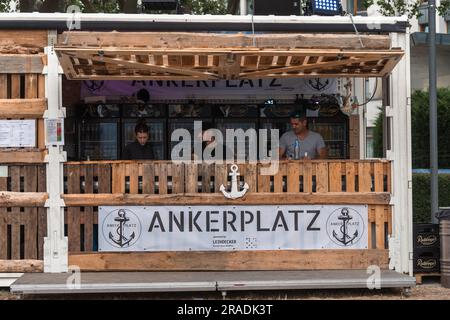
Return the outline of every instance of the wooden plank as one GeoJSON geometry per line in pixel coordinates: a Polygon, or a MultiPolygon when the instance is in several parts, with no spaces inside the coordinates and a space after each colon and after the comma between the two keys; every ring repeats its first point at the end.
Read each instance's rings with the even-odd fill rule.
{"type": "Polygon", "coordinates": [[[41,150],[45,149],[46,148],[45,141],[45,128],[44,119],[37,119],[37,147],[41,150]]]}
{"type": "MultiPolygon", "coordinates": [[[[11,226],[11,259],[15,260],[20,259],[20,227],[21,213],[19,207],[12,207],[10,212],[8,214],[8,219],[11,226]]],[[[11,189],[13,192],[20,193],[20,184],[21,166],[10,166],[9,169],[9,174],[11,181],[11,189]]]]}
{"type": "Polygon", "coordinates": [[[214,171],[214,164],[202,163],[200,166],[200,174],[202,178],[202,193],[210,193],[211,191],[211,175],[214,171]]]}
{"type": "Polygon", "coordinates": [[[38,98],[38,74],[34,74],[30,73],[32,74],[26,74],[25,77],[25,98],[28,99],[34,99],[38,98]]]}
{"type": "Polygon", "coordinates": [[[245,173],[244,180],[249,186],[249,192],[257,192],[257,164],[253,163],[249,163],[245,165],[245,173]]]}
{"type": "Polygon", "coordinates": [[[185,178],[186,176],[185,183],[185,189],[187,193],[197,193],[198,191],[197,183],[198,175],[198,165],[195,163],[191,164],[186,164],[185,167],[185,178]]]}
{"type": "Polygon", "coordinates": [[[112,192],[115,193],[125,193],[125,176],[124,165],[120,163],[116,163],[112,164],[112,192]]]}
{"type": "Polygon", "coordinates": [[[12,150],[4,150],[0,151],[0,163],[12,163],[16,164],[37,163],[43,163],[46,153],[45,151],[33,149],[22,149],[18,150],[14,149],[12,150]]]}
{"type": "Polygon", "coordinates": [[[98,182],[98,193],[108,193],[112,192],[112,186],[111,175],[112,169],[111,165],[107,164],[97,164],[94,170],[94,175],[97,176],[98,182]]]}
{"type": "Polygon", "coordinates": [[[154,182],[155,184],[154,164],[146,163],[142,165],[143,167],[143,194],[154,194],[155,192],[155,187],[154,182]]]}
{"type": "Polygon", "coordinates": [[[329,191],[328,188],[328,163],[317,163],[316,166],[316,192],[320,193],[324,193],[329,191]]]}
{"type": "Polygon", "coordinates": [[[167,163],[158,163],[155,167],[155,173],[158,177],[159,190],[159,194],[162,195],[168,194],[168,183],[167,174],[168,172],[167,163]]]}
{"type": "MultiPolygon", "coordinates": [[[[25,230],[24,257],[26,259],[37,259],[37,252],[38,254],[37,245],[37,208],[24,208],[24,226],[25,230]]],[[[24,192],[37,192],[37,185],[38,181],[37,177],[37,167],[33,165],[24,167],[24,192]]]]}
{"type": "Polygon", "coordinates": [[[48,198],[48,194],[41,192],[16,192],[0,191],[0,207],[11,207],[15,206],[20,207],[31,207],[44,206],[45,202],[48,198]]]}
{"type": "Polygon", "coordinates": [[[138,194],[138,181],[139,177],[138,170],[138,163],[133,163],[135,164],[127,164],[125,169],[126,171],[125,175],[129,177],[129,182],[130,184],[129,189],[131,194],[138,194]]]}
{"type": "MultiPolygon", "coordinates": [[[[1,207],[0,205],[0,260],[8,258],[7,257],[7,211],[6,207],[1,207]]],[[[5,178],[0,178],[0,190],[2,191],[7,190],[7,179],[5,178]]],[[[0,201],[1,204],[4,201],[0,201]]]]}
{"type": "MultiPolygon", "coordinates": [[[[287,33],[271,33],[250,35],[242,34],[230,35],[230,34],[195,32],[197,33],[181,32],[165,32],[162,34],[159,32],[116,32],[112,34],[108,32],[100,32],[70,31],[70,36],[68,37],[67,50],[71,50],[70,46],[81,46],[79,45],[98,47],[101,45],[104,47],[135,47],[138,42],[140,47],[167,48],[221,48],[225,47],[244,48],[252,48],[255,40],[258,44],[258,49],[263,47],[280,48],[326,48],[351,49],[360,48],[359,38],[353,34],[321,34],[295,33],[291,34],[287,33]]],[[[372,49],[390,49],[390,38],[386,35],[368,35],[360,34],[361,38],[367,50],[372,49]]],[[[58,44],[64,43],[68,32],[64,32],[58,36],[58,44]]]]}
{"type": "Polygon", "coordinates": [[[0,272],[3,273],[38,273],[36,272],[42,273],[44,268],[44,264],[42,260],[0,260],[0,272]]]}
{"type": "Polygon", "coordinates": [[[385,220],[385,207],[380,205],[376,205],[375,207],[375,211],[376,237],[376,248],[379,249],[384,249],[385,247],[385,228],[384,224],[385,220]]]}
{"type": "Polygon", "coordinates": [[[44,29],[45,30],[28,30],[26,33],[19,29],[8,29],[0,31],[0,43],[11,46],[16,47],[21,47],[19,46],[27,47],[33,50],[39,50],[43,52],[43,47],[47,46],[48,40],[48,31],[44,29]]]}
{"type": "MultiPolygon", "coordinates": [[[[47,208],[38,207],[37,217],[38,231],[37,230],[38,244],[38,259],[43,259],[43,255],[44,239],[47,235],[47,208]]],[[[38,165],[37,168],[37,192],[46,192],[46,165],[38,165]]]]}
{"type": "Polygon", "coordinates": [[[37,208],[24,208],[24,233],[25,231],[24,238],[24,259],[37,259],[38,250],[37,249],[37,208]]]}
{"type": "Polygon", "coordinates": [[[279,250],[275,251],[242,251],[220,252],[163,252],[141,253],[69,253],[69,264],[79,266],[82,271],[186,271],[214,270],[216,271],[235,270],[329,270],[338,270],[365,269],[371,265],[376,265],[383,269],[388,268],[388,250],[279,250]]]}
{"type": "Polygon", "coordinates": [[[341,164],[342,163],[339,162],[335,163],[329,163],[329,191],[332,192],[342,192],[342,171],[341,164]]]}
{"type": "MultiPolygon", "coordinates": [[[[80,218],[81,213],[79,207],[68,207],[67,210],[67,224],[69,244],[69,251],[80,251],[80,218]]],[[[80,194],[80,166],[68,166],[66,167],[68,179],[67,180],[68,194],[80,194]]]]}
{"type": "Polygon", "coordinates": [[[374,191],[377,192],[383,192],[384,172],[384,164],[382,163],[374,163],[374,191]]]}
{"type": "Polygon", "coordinates": [[[287,192],[300,192],[300,163],[298,162],[292,162],[287,164],[287,192]]]}
{"type": "Polygon", "coordinates": [[[390,200],[390,193],[293,193],[249,193],[240,199],[233,200],[227,199],[220,193],[212,193],[204,195],[196,193],[157,195],[141,195],[121,194],[95,194],[91,195],[81,194],[68,194],[63,196],[67,206],[89,206],[112,205],[164,205],[168,203],[175,205],[249,205],[275,204],[279,205],[288,204],[383,204],[388,204],[390,200]]]}
{"type": "Polygon", "coordinates": [[[20,74],[11,74],[11,99],[20,99],[22,98],[20,94],[21,88],[20,78],[20,74]]]}
{"type": "Polygon", "coordinates": [[[351,162],[347,162],[345,165],[345,169],[346,175],[345,174],[346,180],[346,192],[355,192],[356,189],[355,184],[355,163],[351,162]]]}
{"type": "Polygon", "coordinates": [[[7,77],[7,74],[1,74],[0,72],[0,99],[7,99],[8,97],[7,77]]]}
{"type": "Polygon", "coordinates": [[[384,174],[386,175],[387,179],[387,192],[391,192],[392,188],[391,171],[392,166],[391,162],[389,162],[384,164],[384,174]]]}
{"type": "Polygon", "coordinates": [[[21,119],[23,118],[36,119],[42,118],[44,113],[47,108],[47,99],[39,99],[0,99],[0,118],[21,119]]]}
{"type": "Polygon", "coordinates": [[[303,192],[306,193],[312,193],[312,163],[308,161],[305,161],[303,164],[303,192]]]}
{"type": "MultiPolygon", "coordinates": [[[[90,205],[84,208],[83,216],[84,232],[84,250],[89,251],[93,250],[93,227],[94,223],[93,218],[93,209],[90,205]]],[[[85,165],[83,171],[85,178],[85,185],[84,190],[86,194],[93,194],[94,190],[94,165],[85,165]]],[[[80,236],[81,238],[81,233],[80,236]]]]}
{"type": "Polygon", "coordinates": [[[216,193],[220,193],[220,188],[222,184],[228,191],[228,182],[227,178],[228,176],[227,165],[223,163],[221,164],[215,164],[214,168],[215,184],[214,188],[216,193]]]}
{"type": "Polygon", "coordinates": [[[37,74],[42,73],[44,65],[43,60],[44,55],[38,54],[33,55],[21,54],[0,54],[0,73],[9,74],[37,74]]]}
{"type": "Polygon", "coordinates": [[[274,177],[274,192],[277,193],[282,193],[283,191],[283,177],[287,175],[286,169],[287,171],[286,163],[281,163],[280,162],[278,171],[274,177]]]}
{"type": "Polygon", "coordinates": [[[44,253],[43,254],[44,244],[44,239],[47,235],[47,208],[38,208],[38,218],[37,216],[38,224],[38,259],[43,259],[44,253]]]}
{"type": "Polygon", "coordinates": [[[269,175],[263,175],[261,171],[262,171],[262,169],[267,167],[270,165],[263,164],[259,164],[258,167],[258,178],[257,176],[258,182],[257,180],[258,186],[258,192],[262,192],[266,193],[270,192],[270,180],[271,176],[269,175]]]}
{"type": "Polygon", "coordinates": [[[366,162],[362,162],[358,164],[358,172],[359,192],[370,192],[371,190],[371,180],[370,167],[371,163],[366,162]]]}
{"type": "Polygon", "coordinates": [[[184,193],[184,184],[185,186],[184,177],[184,164],[180,163],[173,163],[172,166],[172,184],[173,184],[172,188],[172,192],[176,194],[179,194],[184,193]]]}

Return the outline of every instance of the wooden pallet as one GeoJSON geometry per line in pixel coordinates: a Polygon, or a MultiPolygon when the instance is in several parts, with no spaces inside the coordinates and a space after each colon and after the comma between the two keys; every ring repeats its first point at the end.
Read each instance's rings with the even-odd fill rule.
{"type": "Polygon", "coordinates": [[[416,284],[422,284],[422,281],[424,277],[439,277],[442,275],[439,273],[418,273],[414,275],[416,279],[416,284]]]}

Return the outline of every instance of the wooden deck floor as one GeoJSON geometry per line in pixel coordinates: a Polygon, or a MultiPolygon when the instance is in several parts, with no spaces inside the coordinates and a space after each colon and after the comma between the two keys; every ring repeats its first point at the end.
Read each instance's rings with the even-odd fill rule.
{"type": "MultiPolygon", "coordinates": [[[[80,293],[109,293],[132,292],[176,292],[211,291],[258,290],[317,289],[358,288],[367,288],[367,282],[370,275],[364,270],[324,270],[320,271],[249,271],[221,272],[109,272],[83,273],[79,274],[79,285],[74,284],[72,280],[78,277],[70,274],[55,274],[33,273],[25,274],[11,286],[11,292],[19,294],[57,294],[80,293]]],[[[381,288],[409,288],[415,286],[415,278],[388,270],[382,270],[380,280],[381,288]]]]}

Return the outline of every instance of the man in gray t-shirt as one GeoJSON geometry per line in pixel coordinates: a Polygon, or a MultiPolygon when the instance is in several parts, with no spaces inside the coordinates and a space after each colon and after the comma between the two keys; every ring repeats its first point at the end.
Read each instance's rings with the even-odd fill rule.
{"type": "Polygon", "coordinates": [[[322,159],[326,158],[326,147],[323,139],[321,135],[315,132],[311,131],[307,127],[307,121],[306,114],[302,112],[296,112],[290,117],[291,130],[283,134],[280,139],[279,152],[280,159],[295,159],[295,149],[296,141],[298,141],[299,149],[299,159],[322,159]]]}

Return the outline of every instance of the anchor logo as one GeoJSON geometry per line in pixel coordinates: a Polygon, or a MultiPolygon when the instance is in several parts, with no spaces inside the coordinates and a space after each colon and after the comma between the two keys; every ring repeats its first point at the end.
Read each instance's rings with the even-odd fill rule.
{"type": "Polygon", "coordinates": [[[245,183],[242,190],[238,192],[238,181],[237,177],[241,175],[239,174],[238,170],[238,166],[234,164],[234,165],[231,166],[231,173],[229,174],[232,178],[231,185],[231,192],[227,192],[225,187],[223,184],[220,186],[220,190],[226,198],[231,199],[237,199],[243,197],[249,189],[249,184],[245,183]]]}
{"type": "Polygon", "coordinates": [[[334,238],[345,246],[352,242],[357,238],[358,234],[358,230],[355,231],[351,237],[348,233],[348,224],[353,218],[353,217],[349,215],[349,212],[347,208],[343,208],[341,211],[341,215],[337,218],[342,221],[342,224],[340,228],[341,236],[341,237],[338,236],[335,230],[333,230],[333,236],[334,238]]]}
{"type": "Polygon", "coordinates": [[[125,223],[129,221],[130,219],[126,217],[126,213],[125,210],[121,209],[118,213],[118,217],[113,220],[119,222],[119,226],[116,231],[119,236],[120,237],[116,240],[113,235],[111,231],[109,234],[109,238],[115,243],[121,247],[123,247],[130,244],[129,243],[135,238],[135,232],[134,232],[128,237],[125,236],[124,229],[125,223]]]}
{"type": "Polygon", "coordinates": [[[108,243],[114,247],[122,249],[123,248],[131,248],[136,242],[140,236],[141,232],[141,224],[139,218],[131,211],[127,209],[117,209],[107,214],[103,222],[103,237],[108,243]]]}
{"type": "Polygon", "coordinates": [[[318,91],[322,91],[326,89],[329,85],[330,84],[330,80],[328,79],[324,79],[326,80],[319,78],[316,78],[312,79],[308,79],[307,82],[308,80],[307,84],[312,88],[318,91]],[[322,82],[323,81],[325,82],[322,82]]]}
{"type": "Polygon", "coordinates": [[[329,217],[326,224],[327,233],[330,239],[335,243],[340,246],[349,247],[355,245],[360,241],[364,234],[364,220],[359,212],[353,208],[346,207],[342,207],[333,211],[329,217]]]}

